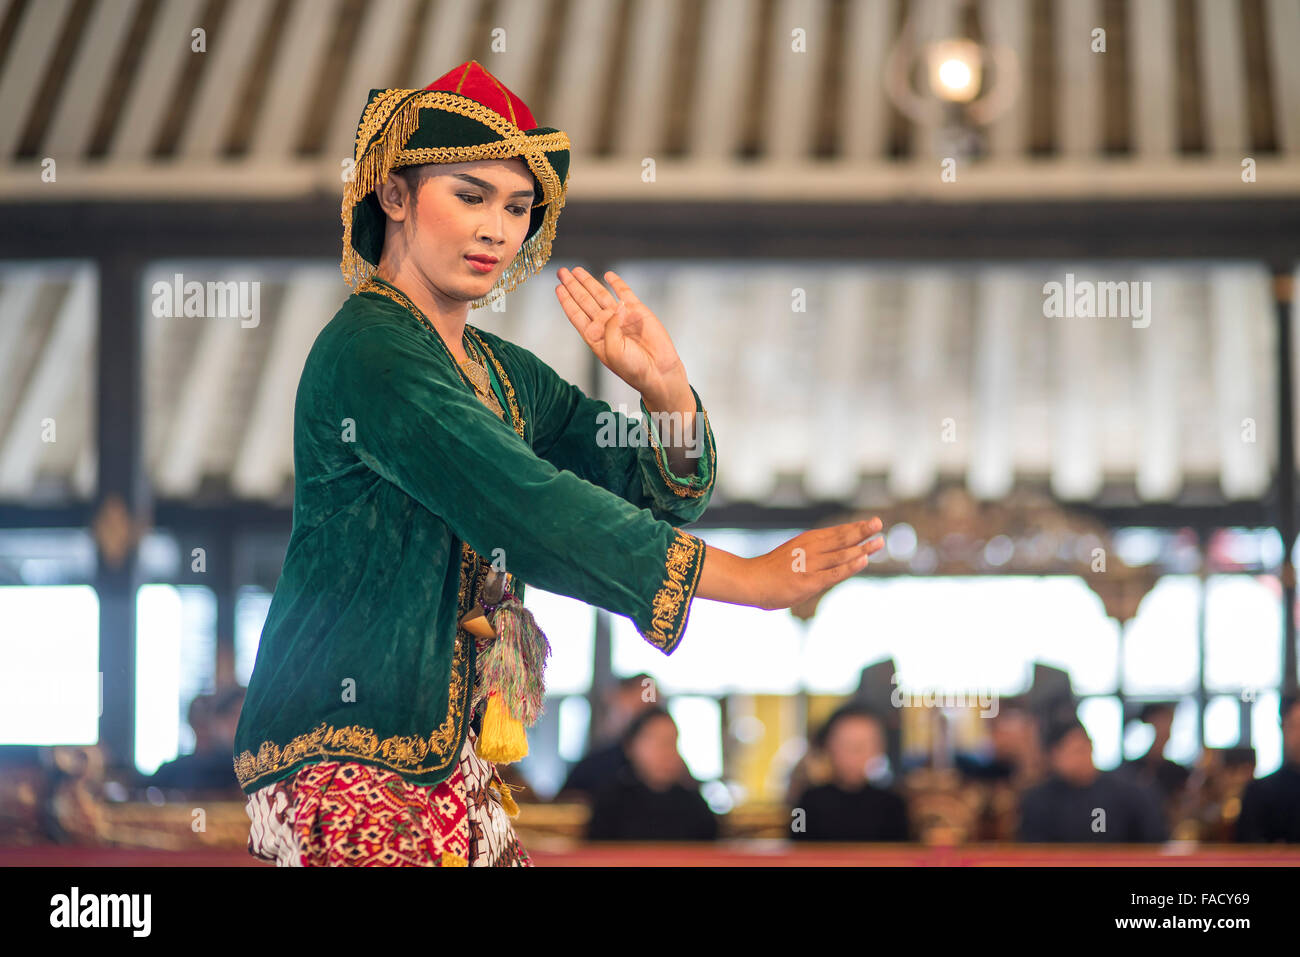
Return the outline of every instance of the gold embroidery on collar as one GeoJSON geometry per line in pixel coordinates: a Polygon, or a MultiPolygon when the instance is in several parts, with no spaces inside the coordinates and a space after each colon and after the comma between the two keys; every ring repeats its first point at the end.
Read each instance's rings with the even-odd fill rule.
{"type": "Polygon", "coordinates": [[[497,372],[506,394],[512,417],[515,431],[522,438],[526,439],[525,432],[525,421],[518,405],[515,392],[503,366],[492,351],[487,345],[476,328],[467,324],[466,329],[475,343],[482,349],[492,363],[497,372]]]}
{"type": "MultiPolygon", "coordinates": [[[[420,309],[403,292],[372,276],[357,288],[356,293],[370,292],[380,295],[401,306],[420,322],[421,326],[433,335],[451,358],[461,379],[473,388],[473,384],[447,348],[439,333],[432,328],[420,309]]],[[[470,340],[479,347],[492,363],[505,391],[511,415],[513,430],[526,441],[525,421],[518,404],[515,391],[503,366],[483,340],[478,330],[467,323],[465,329],[470,340]]]]}

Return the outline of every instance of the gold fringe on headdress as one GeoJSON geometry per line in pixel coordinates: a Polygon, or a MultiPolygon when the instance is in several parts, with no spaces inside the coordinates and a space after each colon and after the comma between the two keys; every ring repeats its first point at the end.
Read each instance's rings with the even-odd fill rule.
{"type": "Polygon", "coordinates": [[[379,94],[368,106],[358,127],[352,176],[345,185],[341,213],[344,232],[341,270],[345,279],[353,289],[372,276],[378,267],[362,257],[352,246],[353,209],[384,181],[393,168],[407,165],[442,164],[517,157],[525,159],[542,188],[546,212],[538,231],[526,241],[492,289],[481,299],[471,303],[471,309],[490,304],[521,284],[528,276],[540,271],[549,259],[559,214],[566,200],[568,177],[562,182],[544,153],[571,147],[567,135],[560,131],[529,137],[495,111],[475,101],[443,91],[393,89],[379,94]],[[473,146],[403,149],[418,128],[420,109],[436,108],[464,115],[486,125],[504,138],[500,141],[473,146]]]}

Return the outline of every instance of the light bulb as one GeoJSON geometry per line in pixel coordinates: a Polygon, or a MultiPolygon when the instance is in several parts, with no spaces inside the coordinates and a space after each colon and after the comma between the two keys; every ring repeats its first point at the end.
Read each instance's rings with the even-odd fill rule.
{"type": "Polygon", "coordinates": [[[974,99],[979,90],[981,76],[982,54],[978,44],[966,39],[950,39],[931,44],[926,50],[926,57],[928,62],[930,87],[934,95],[946,101],[964,103],[974,99]]]}

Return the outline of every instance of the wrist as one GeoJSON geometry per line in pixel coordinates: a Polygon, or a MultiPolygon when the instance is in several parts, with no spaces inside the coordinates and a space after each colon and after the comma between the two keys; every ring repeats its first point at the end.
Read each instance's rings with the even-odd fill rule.
{"type": "Polygon", "coordinates": [[[678,412],[686,414],[695,412],[696,401],[688,380],[683,370],[680,377],[674,376],[672,380],[661,384],[659,388],[646,390],[641,393],[641,398],[648,411],[653,413],[664,412],[678,412]]]}

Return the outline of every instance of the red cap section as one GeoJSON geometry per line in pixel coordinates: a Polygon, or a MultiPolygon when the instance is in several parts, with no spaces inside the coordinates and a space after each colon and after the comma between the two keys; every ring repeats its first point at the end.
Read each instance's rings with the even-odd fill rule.
{"type": "Polygon", "coordinates": [[[491,109],[523,131],[533,130],[538,126],[526,104],[480,64],[473,60],[458,66],[427,86],[425,90],[454,92],[466,96],[491,109]]]}

